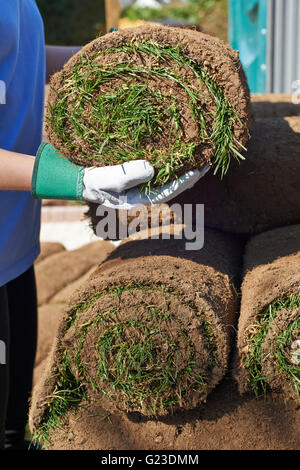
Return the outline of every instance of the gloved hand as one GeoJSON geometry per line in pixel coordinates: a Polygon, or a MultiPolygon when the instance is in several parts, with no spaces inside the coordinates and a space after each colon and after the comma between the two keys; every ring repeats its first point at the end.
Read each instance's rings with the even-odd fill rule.
{"type": "Polygon", "coordinates": [[[166,202],[192,186],[207,172],[210,166],[208,165],[200,172],[196,170],[187,173],[178,179],[161,187],[155,188],[147,197],[137,185],[150,181],[154,174],[154,169],[147,161],[141,160],[130,161],[120,165],[95,168],[85,168],[75,164],[60,155],[58,151],[49,144],[43,142],[38,151],[34,166],[31,189],[33,196],[37,198],[52,199],[84,200],[100,204],[108,208],[121,209],[129,209],[139,206],[166,202]]]}
{"type": "Polygon", "coordinates": [[[151,189],[150,193],[146,195],[138,185],[151,179],[154,175],[154,169],[148,162],[141,160],[125,162],[123,165],[111,166],[100,168],[88,168],[84,170],[83,185],[83,199],[92,202],[96,202],[108,208],[122,210],[126,210],[143,205],[147,205],[167,202],[184,191],[192,187],[210,169],[210,165],[206,165],[201,171],[197,170],[192,170],[170,183],[160,186],[151,189]]]}

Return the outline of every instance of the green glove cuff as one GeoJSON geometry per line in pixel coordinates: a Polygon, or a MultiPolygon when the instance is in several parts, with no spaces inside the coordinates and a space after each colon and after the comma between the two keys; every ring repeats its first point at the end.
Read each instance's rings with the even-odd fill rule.
{"type": "Polygon", "coordinates": [[[42,143],[39,148],[35,159],[31,187],[31,192],[34,198],[41,199],[55,199],[78,200],[82,200],[83,181],[84,167],[75,164],[61,155],[54,147],[47,143],[42,143]]]}

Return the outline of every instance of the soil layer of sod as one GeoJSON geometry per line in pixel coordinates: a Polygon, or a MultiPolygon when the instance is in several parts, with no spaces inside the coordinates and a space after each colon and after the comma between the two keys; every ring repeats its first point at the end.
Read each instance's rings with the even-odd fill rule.
{"type": "Polygon", "coordinates": [[[197,31],[156,25],[146,25],[110,33],[89,43],[65,65],[62,71],[51,78],[47,119],[47,130],[49,141],[66,157],[84,166],[100,166],[111,165],[137,159],[146,159],[154,165],[156,172],[150,187],[171,181],[188,170],[202,167],[209,162],[222,176],[226,173],[232,159],[243,159],[241,153],[247,144],[251,118],[249,90],[237,53],[221,41],[197,31]]]}
{"type": "Polygon", "coordinates": [[[292,397],[299,401],[300,387],[300,348],[296,346],[300,336],[300,225],[294,225],[266,232],[253,238],[247,246],[244,263],[245,275],[242,286],[241,312],[239,321],[238,336],[238,366],[236,372],[239,388],[242,393],[251,390],[257,395],[264,394],[269,390],[283,394],[287,398],[292,397]]]}
{"type": "Polygon", "coordinates": [[[170,210],[170,206],[167,203],[136,207],[130,210],[121,210],[107,209],[102,211],[103,215],[99,215],[99,205],[95,203],[89,203],[89,207],[85,215],[89,221],[91,227],[96,235],[101,238],[111,240],[123,240],[128,237],[132,238],[134,234],[138,235],[141,232],[148,231],[147,238],[151,238],[152,230],[154,235],[154,232],[161,227],[165,232],[168,228],[171,234],[173,226],[183,224],[183,215],[181,206],[179,206],[177,211],[170,210]]]}
{"type": "Polygon", "coordinates": [[[80,408],[96,404],[107,413],[117,410],[128,413],[137,413],[141,416],[167,416],[179,410],[193,409],[206,400],[207,396],[224,376],[227,370],[231,338],[237,314],[237,298],[234,284],[238,278],[241,261],[241,246],[239,240],[217,232],[208,230],[205,235],[205,248],[195,252],[185,251],[185,240],[142,240],[125,243],[115,250],[91,277],[78,293],[60,326],[57,342],[43,381],[35,390],[31,412],[31,426],[37,439],[46,440],[63,425],[67,412],[81,414],[80,408]]]}

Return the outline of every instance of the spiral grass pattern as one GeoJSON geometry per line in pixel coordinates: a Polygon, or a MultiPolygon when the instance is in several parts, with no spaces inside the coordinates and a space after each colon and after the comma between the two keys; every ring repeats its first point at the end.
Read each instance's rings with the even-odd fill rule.
{"type": "Polygon", "coordinates": [[[238,112],[229,102],[222,87],[200,62],[188,56],[181,45],[160,43],[152,38],[142,38],[143,27],[138,37],[130,37],[118,45],[118,32],[114,33],[117,45],[105,47],[105,38],[99,38],[98,43],[83,51],[52,80],[47,121],[48,134],[51,142],[67,157],[80,164],[100,166],[117,164],[136,159],[146,159],[152,163],[155,169],[155,177],[151,184],[155,186],[173,180],[189,169],[201,168],[208,162],[223,176],[228,170],[232,158],[242,161],[248,134],[246,119],[241,119],[238,112]]]}

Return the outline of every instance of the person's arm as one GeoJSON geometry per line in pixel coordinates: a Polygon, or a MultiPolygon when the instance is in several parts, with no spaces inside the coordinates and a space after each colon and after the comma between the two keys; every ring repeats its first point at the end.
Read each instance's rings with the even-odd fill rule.
{"type": "Polygon", "coordinates": [[[107,166],[96,168],[92,167],[86,168],[75,164],[61,155],[54,147],[47,143],[43,143],[39,148],[36,157],[21,154],[0,149],[0,190],[30,190],[34,197],[40,199],[53,199],[84,200],[100,204],[108,208],[121,209],[128,209],[142,205],[166,202],[192,186],[209,170],[209,164],[200,171],[196,170],[190,171],[176,180],[163,186],[154,188],[147,197],[139,186],[154,178],[154,169],[150,163],[144,160],[137,160],[129,161],[119,165],[107,166]]]}
{"type": "Polygon", "coordinates": [[[0,149],[0,190],[21,190],[30,191],[33,170],[35,158],[33,156],[25,155],[0,149]]]}
{"type": "Polygon", "coordinates": [[[81,49],[81,46],[56,46],[46,45],[46,83],[48,83],[50,79],[51,75],[52,75],[61,69],[66,62],[76,53],[81,49]]]}
{"type": "Polygon", "coordinates": [[[85,168],[76,164],[65,158],[50,144],[44,143],[39,147],[36,157],[0,149],[0,190],[31,191],[33,196],[40,199],[85,199],[89,198],[95,202],[101,203],[103,199],[102,191],[107,191],[114,194],[123,192],[133,187],[148,181],[153,177],[154,171],[151,165],[143,160],[137,160],[118,165],[99,168],[85,168]]]}

